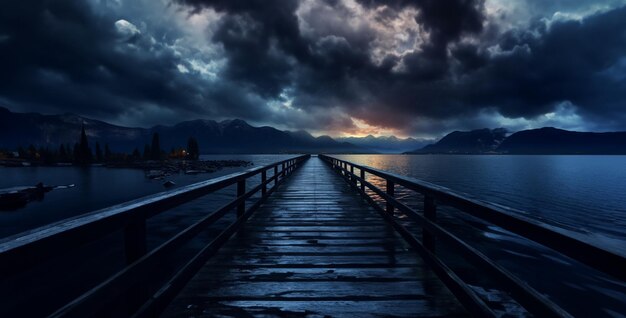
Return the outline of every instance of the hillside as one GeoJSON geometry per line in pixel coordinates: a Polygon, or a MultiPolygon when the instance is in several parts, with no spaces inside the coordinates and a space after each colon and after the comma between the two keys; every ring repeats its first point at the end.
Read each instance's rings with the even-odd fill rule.
{"type": "Polygon", "coordinates": [[[150,128],[135,128],[119,126],[71,114],[55,115],[45,115],[34,113],[15,113],[0,107],[0,148],[11,149],[27,145],[57,147],[61,144],[74,144],[78,139],[81,127],[84,123],[91,144],[98,142],[102,145],[108,143],[113,151],[129,152],[136,148],[142,150],[144,145],[149,143],[153,133],[159,133],[162,149],[185,146],[189,137],[196,137],[202,154],[221,153],[365,153],[371,151],[346,142],[339,142],[327,136],[314,137],[305,132],[295,132],[283,131],[270,127],[254,127],[242,120],[237,119],[218,122],[211,120],[196,120],[182,122],[172,126],[161,125],[150,128]]]}

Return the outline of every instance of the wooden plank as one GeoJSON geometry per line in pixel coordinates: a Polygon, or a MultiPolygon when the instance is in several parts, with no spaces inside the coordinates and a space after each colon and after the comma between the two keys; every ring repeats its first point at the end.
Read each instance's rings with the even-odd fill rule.
{"type": "Polygon", "coordinates": [[[211,267],[206,267],[203,271],[203,275],[198,275],[194,282],[213,282],[218,280],[223,282],[268,281],[356,281],[365,282],[388,281],[416,281],[424,279],[432,280],[437,278],[434,275],[430,276],[427,271],[423,276],[420,272],[424,267],[402,267],[380,268],[363,268],[356,271],[352,268],[294,268],[276,267],[270,268],[264,267],[260,267],[249,269],[240,269],[223,272],[221,268],[211,267]]]}
{"type": "Polygon", "coordinates": [[[362,317],[366,318],[373,317],[389,317],[389,313],[393,312],[396,317],[414,317],[413,314],[417,312],[429,312],[428,317],[452,317],[448,310],[439,311],[437,307],[446,307],[445,300],[440,302],[434,309],[431,300],[384,300],[376,299],[368,302],[343,300],[339,301],[326,301],[314,300],[305,302],[283,301],[278,300],[266,301],[249,301],[245,300],[233,301],[211,302],[201,305],[192,305],[181,312],[181,316],[190,317],[194,316],[201,317],[213,312],[214,316],[227,317],[362,317]]]}

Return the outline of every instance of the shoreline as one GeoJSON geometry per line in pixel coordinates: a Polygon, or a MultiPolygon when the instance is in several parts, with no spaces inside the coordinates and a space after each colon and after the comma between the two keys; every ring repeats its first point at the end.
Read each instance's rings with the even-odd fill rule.
{"type": "Polygon", "coordinates": [[[103,167],[115,169],[131,169],[144,170],[148,178],[153,179],[179,173],[190,174],[212,173],[224,168],[235,167],[245,167],[253,165],[252,161],[238,160],[194,160],[172,159],[157,161],[153,160],[141,161],[132,161],[126,162],[122,161],[106,162],[97,162],[86,165],[75,164],[70,162],[57,162],[49,163],[33,161],[11,159],[7,160],[0,160],[0,167],[13,167],[17,168],[36,167],[75,167],[80,168],[99,167],[103,167]]]}

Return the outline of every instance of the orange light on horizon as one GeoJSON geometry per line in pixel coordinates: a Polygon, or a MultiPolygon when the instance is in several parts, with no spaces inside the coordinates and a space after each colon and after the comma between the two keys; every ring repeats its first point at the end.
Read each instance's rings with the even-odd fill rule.
{"type": "Polygon", "coordinates": [[[385,136],[389,136],[393,135],[399,138],[406,138],[406,136],[395,129],[385,128],[378,126],[374,126],[369,124],[363,120],[354,118],[351,118],[353,123],[355,127],[348,130],[336,132],[338,137],[365,137],[371,135],[376,137],[385,136]]]}

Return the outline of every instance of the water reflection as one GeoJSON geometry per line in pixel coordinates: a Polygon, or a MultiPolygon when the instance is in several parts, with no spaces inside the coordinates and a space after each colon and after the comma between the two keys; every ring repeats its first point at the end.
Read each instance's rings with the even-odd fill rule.
{"type": "MultiPolygon", "coordinates": [[[[142,170],[98,167],[0,167],[0,189],[9,188],[17,186],[32,185],[42,182],[47,185],[76,184],[73,188],[50,192],[40,201],[36,201],[12,211],[0,211],[0,238],[12,235],[37,227],[71,217],[156,193],[169,190],[163,187],[162,181],[147,179],[142,170]]],[[[201,157],[205,160],[247,160],[254,163],[252,168],[293,157],[293,155],[211,155],[201,157]]],[[[221,176],[252,167],[238,167],[219,170],[214,173],[193,175],[177,174],[169,176],[168,180],[174,181],[176,185],[172,190],[182,186],[221,176]]],[[[274,173],[269,171],[268,177],[274,173]]]]}
{"type": "MultiPolygon", "coordinates": [[[[376,168],[416,178],[450,188],[455,191],[469,194],[474,197],[525,211],[531,216],[559,227],[575,231],[575,235],[584,235],[588,239],[597,240],[598,244],[626,253],[626,197],[623,193],[626,188],[626,156],[500,156],[438,155],[343,155],[337,157],[376,168]]],[[[368,181],[384,187],[384,181],[368,177],[368,181]]]]}
{"type": "MultiPolygon", "coordinates": [[[[626,188],[626,157],[572,156],[445,156],[355,156],[339,156],[354,162],[436,183],[482,199],[527,210],[529,216],[569,230],[572,235],[584,235],[583,239],[620,252],[626,251],[626,234],[623,226],[626,222],[626,200],[621,191],[626,188]],[[615,175],[623,176],[625,179],[616,179],[615,175]]],[[[438,223],[458,237],[469,243],[542,293],[549,295],[551,299],[576,316],[612,316],[619,312],[626,312],[626,284],[593,270],[538,244],[472,217],[453,208],[438,206],[438,223]]],[[[492,282],[447,246],[438,244],[438,255],[482,296],[496,303],[502,312],[521,316],[524,310],[502,291],[496,282],[492,282]]],[[[421,214],[423,197],[401,186],[396,186],[396,198],[421,214]]],[[[409,229],[417,238],[421,238],[421,227],[397,212],[397,220],[409,229]]],[[[368,174],[366,180],[384,191],[386,184],[384,179],[368,174]]],[[[383,209],[385,201],[371,190],[366,191],[383,209]]]]}

